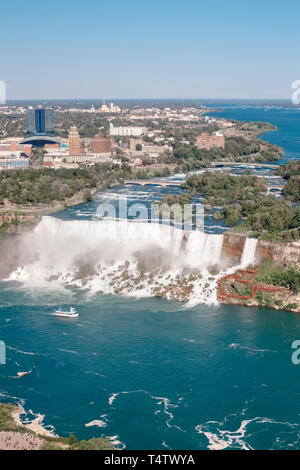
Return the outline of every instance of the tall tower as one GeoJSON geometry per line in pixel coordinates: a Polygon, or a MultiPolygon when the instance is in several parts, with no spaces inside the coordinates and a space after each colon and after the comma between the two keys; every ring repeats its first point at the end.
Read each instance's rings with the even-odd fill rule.
{"type": "Polygon", "coordinates": [[[101,112],[108,112],[109,110],[107,104],[106,106],[105,97],[103,100],[103,103],[100,109],[101,112]]]}
{"type": "Polygon", "coordinates": [[[68,141],[69,139],[69,155],[79,155],[80,153],[80,139],[78,131],[76,127],[77,126],[72,126],[69,132],[69,136],[68,141]]]}
{"type": "Polygon", "coordinates": [[[27,135],[54,135],[54,113],[53,109],[49,108],[45,108],[39,107],[35,108],[29,107],[27,113],[27,135]]]}

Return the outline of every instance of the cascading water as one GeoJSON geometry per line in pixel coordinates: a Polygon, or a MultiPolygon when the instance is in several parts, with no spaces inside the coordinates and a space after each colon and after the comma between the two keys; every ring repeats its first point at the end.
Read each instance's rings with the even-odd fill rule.
{"type": "Polygon", "coordinates": [[[194,231],[189,233],[187,243],[185,248],[188,254],[189,262],[198,266],[202,267],[210,265],[215,265],[220,263],[223,244],[223,235],[215,234],[207,234],[203,232],[198,231],[194,231]]]}
{"type": "Polygon", "coordinates": [[[255,265],[256,257],[256,251],[258,240],[253,238],[246,238],[245,241],[244,247],[240,262],[242,267],[246,267],[251,265],[255,265]]]}
{"type": "MultiPolygon", "coordinates": [[[[59,284],[83,287],[93,292],[97,291],[142,297],[155,295],[170,299],[210,304],[217,303],[216,292],[218,278],[225,274],[222,264],[223,235],[207,234],[199,231],[185,232],[177,228],[155,223],[140,223],[123,220],[117,221],[64,221],[46,215],[32,233],[23,236],[23,252],[27,254],[27,259],[21,260],[19,268],[12,273],[10,279],[18,280],[32,286],[46,286],[55,289],[59,284]]],[[[242,257],[242,263],[251,264],[255,256],[256,240],[247,240],[242,257]]]]}

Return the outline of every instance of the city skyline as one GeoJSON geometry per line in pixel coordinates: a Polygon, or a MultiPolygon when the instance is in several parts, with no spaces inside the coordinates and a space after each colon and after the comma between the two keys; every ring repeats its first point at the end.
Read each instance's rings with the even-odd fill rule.
{"type": "Polygon", "coordinates": [[[178,1],[153,2],[149,5],[132,0],[124,4],[118,0],[113,4],[88,0],[83,4],[74,4],[68,0],[62,3],[54,0],[50,8],[34,0],[25,3],[18,0],[13,3],[6,1],[2,2],[2,14],[4,19],[0,34],[2,47],[0,77],[6,84],[8,100],[33,99],[93,99],[110,96],[119,99],[290,99],[292,82],[300,77],[299,65],[296,60],[299,41],[298,21],[300,6],[295,0],[288,0],[283,4],[279,0],[246,1],[241,4],[235,0],[225,3],[218,0],[211,5],[189,0],[183,4],[178,1]]]}

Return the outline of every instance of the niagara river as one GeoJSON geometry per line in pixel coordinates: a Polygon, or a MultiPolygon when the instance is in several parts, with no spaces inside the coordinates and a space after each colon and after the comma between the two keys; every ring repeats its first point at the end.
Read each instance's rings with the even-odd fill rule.
{"type": "MultiPolygon", "coordinates": [[[[241,258],[233,268],[227,265],[222,255],[223,237],[227,227],[210,217],[205,220],[205,233],[191,233],[186,238],[178,228],[143,222],[98,220],[96,211],[100,203],[110,203],[117,206],[118,199],[126,197],[132,203],[149,205],[165,192],[179,192],[178,188],[159,189],[154,183],[146,187],[122,186],[97,194],[93,201],[43,218],[34,230],[26,235],[18,248],[22,261],[0,282],[0,339],[6,344],[6,364],[0,365],[0,401],[21,404],[26,412],[21,418],[25,424],[36,420],[53,433],[62,436],[73,434],[80,439],[105,436],[120,449],[299,449],[300,425],[298,405],[300,370],[292,361],[292,343],[300,337],[300,317],[294,313],[264,308],[220,305],[217,300],[215,289],[218,276],[233,269],[255,263],[256,241],[247,240],[241,258]],[[170,296],[163,299],[154,294],[167,282],[181,281],[181,273],[189,277],[190,294],[184,303],[170,296]],[[57,305],[76,305],[80,315],[77,321],[60,320],[52,314],[57,305]],[[139,266],[149,262],[153,270],[152,276],[139,276],[139,266]],[[220,274],[212,274],[208,266],[217,264],[221,266],[220,274]],[[20,379],[16,372],[29,370],[30,374],[20,379]]],[[[236,106],[225,110],[219,116],[243,120],[263,120],[263,112],[268,121],[278,125],[279,130],[262,137],[283,146],[289,158],[300,158],[299,146],[290,143],[299,140],[300,110],[272,109],[267,112],[260,108],[236,106]],[[283,112],[289,114],[289,126],[280,127],[283,112]]],[[[261,175],[272,178],[268,165],[256,171],[261,175]]]]}

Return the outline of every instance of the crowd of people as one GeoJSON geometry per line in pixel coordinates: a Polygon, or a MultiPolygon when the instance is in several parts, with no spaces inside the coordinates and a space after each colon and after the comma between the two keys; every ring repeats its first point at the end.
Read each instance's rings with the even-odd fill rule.
{"type": "Polygon", "coordinates": [[[39,450],[40,447],[43,441],[39,438],[28,433],[23,433],[11,431],[4,431],[0,433],[0,450],[39,450]]]}

